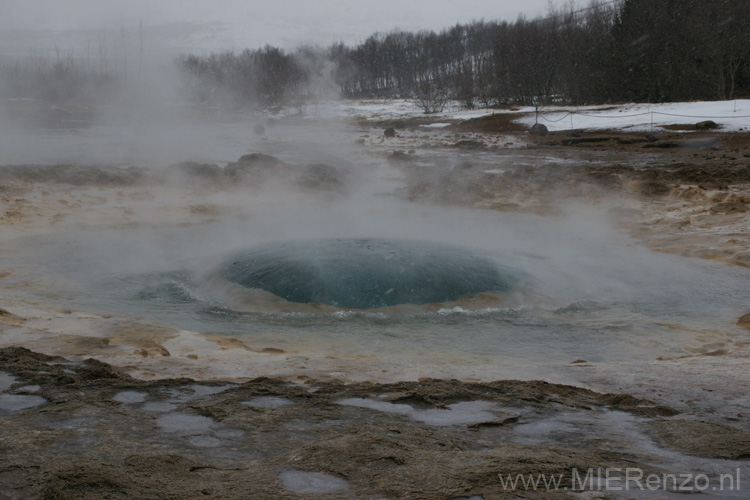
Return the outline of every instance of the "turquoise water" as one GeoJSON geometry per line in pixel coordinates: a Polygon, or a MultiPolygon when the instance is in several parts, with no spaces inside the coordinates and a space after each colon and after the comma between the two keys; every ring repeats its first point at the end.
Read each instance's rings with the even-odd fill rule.
{"type": "Polygon", "coordinates": [[[229,257],[217,270],[217,277],[251,290],[260,289],[293,303],[320,303],[342,308],[366,310],[408,304],[420,305],[441,302],[452,302],[484,292],[509,292],[520,278],[513,270],[502,266],[481,255],[459,247],[400,239],[360,238],[338,238],[287,242],[262,245],[245,250],[229,257]]]}
{"type": "MultiPolygon", "coordinates": [[[[350,221],[351,211],[280,214],[276,206],[272,214],[186,227],[91,230],[26,238],[16,241],[24,262],[47,280],[57,277],[58,286],[44,291],[71,309],[129,315],[188,330],[241,337],[252,345],[268,345],[340,355],[365,356],[373,355],[413,360],[445,360],[451,363],[482,363],[517,364],[549,362],[634,360],[687,354],[707,343],[746,339],[746,332],[734,324],[746,306],[750,279],[744,268],[656,253],[636,246],[597,219],[561,218],[455,209],[403,212],[403,206],[390,202],[378,209],[369,206],[367,217],[384,223],[364,225],[350,221]],[[403,239],[405,226],[417,242],[436,248],[462,248],[483,258],[498,270],[513,269],[524,277],[513,288],[418,305],[405,304],[371,309],[290,302],[266,293],[230,293],[212,280],[218,270],[245,248],[273,248],[266,245],[281,243],[281,248],[296,248],[306,241],[318,242],[345,235],[363,239],[368,232],[378,239],[403,239]]],[[[327,262],[327,274],[348,267],[345,254],[327,262]]]]}

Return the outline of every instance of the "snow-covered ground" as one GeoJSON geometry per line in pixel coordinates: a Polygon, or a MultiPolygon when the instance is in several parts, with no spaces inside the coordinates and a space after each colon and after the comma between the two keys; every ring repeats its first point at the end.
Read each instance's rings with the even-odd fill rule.
{"type": "MultiPolygon", "coordinates": [[[[689,102],[656,104],[627,104],[615,106],[605,106],[562,108],[540,108],[540,122],[544,124],[552,131],[576,129],[619,129],[627,131],[646,131],[659,129],[665,125],[688,125],[707,120],[712,120],[721,126],[719,130],[727,132],[750,131],[750,100],[733,100],[731,101],[689,102]]],[[[530,126],[534,124],[535,119],[533,109],[531,113],[518,121],[530,126]]]]}
{"type": "MultiPolygon", "coordinates": [[[[690,125],[710,119],[720,125],[720,131],[729,132],[750,131],[750,100],[694,102],[654,104],[630,104],[569,107],[539,107],[539,121],[553,131],[576,129],[600,130],[617,129],[628,131],[642,131],[659,130],[666,125],[690,125]]],[[[358,118],[369,120],[383,120],[413,117],[425,117],[434,122],[427,127],[439,128],[453,122],[479,117],[495,113],[519,113],[524,115],[518,122],[531,126],[535,121],[535,108],[530,106],[510,109],[462,109],[458,102],[449,103],[443,112],[427,115],[416,100],[400,99],[371,99],[367,100],[342,100],[321,102],[309,107],[308,114],[327,117],[332,116],[358,118]]]]}
{"type": "MultiPolygon", "coordinates": [[[[442,113],[426,114],[417,100],[411,99],[342,99],[321,102],[308,106],[308,112],[323,117],[344,117],[359,118],[371,121],[382,120],[401,119],[413,117],[424,117],[436,122],[435,125],[442,120],[458,121],[489,115],[494,110],[482,109],[474,109],[470,110],[464,109],[456,102],[449,102],[442,113]]],[[[446,125],[451,123],[442,123],[446,125]]]]}

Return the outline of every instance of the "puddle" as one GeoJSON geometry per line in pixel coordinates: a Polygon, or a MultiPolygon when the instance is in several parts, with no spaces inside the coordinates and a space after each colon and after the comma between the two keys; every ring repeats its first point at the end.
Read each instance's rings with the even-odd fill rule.
{"type": "Polygon", "coordinates": [[[461,402],[449,405],[447,409],[416,409],[409,405],[392,403],[361,398],[348,398],[337,402],[340,404],[372,409],[389,413],[405,414],[415,420],[434,426],[445,426],[473,424],[498,421],[498,416],[495,412],[498,408],[496,404],[486,401],[477,401],[461,402]]]}
{"type": "Polygon", "coordinates": [[[134,391],[123,391],[116,394],[112,399],[117,402],[131,404],[137,403],[141,403],[145,401],[147,397],[146,393],[134,391]]]}
{"type": "Polygon", "coordinates": [[[177,405],[169,402],[163,401],[154,401],[145,403],[140,409],[144,411],[157,412],[169,412],[177,408],[177,405]]]}
{"type": "Polygon", "coordinates": [[[92,428],[99,422],[97,420],[89,417],[81,417],[77,418],[73,418],[59,421],[55,420],[45,423],[46,428],[54,429],[75,430],[73,429],[92,428]]]}
{"type": "Polygon", "coordinates": [[[214,435],[220,438],[229,439],[233,439],[241,437],[246,433],[242,430],[236,429],[222,429],[215,432],[214,431],[214,435]]]}
{"type": "Polygon", "coordinates": [[[563,416],[557,416],[515,426],[513,430],[515,436],[513,441],[522,444],[528,444],[532,445],[541,444],[547,444],[557,442],[560,437],[569,435],[577,431],[578,428],[583,427],[589,422],[569,422],[565,420],[568,418],[575,418],[575,416],[561,415],[563,416]]]}
{"type": "Polygon", "coordinates": [[[4,372],[0,372],[0,392],[3,392],[9,389],[11,386],[17,382],[16,378],[4,372]]]}
{"type": "Polygon", "coordinates": [[[348,483],[344,480],[328,474],[290,470],[281,472],[280,476],[283,488],[293,492],[303,494],[326,493],[340,490],[348,487],[348,483]]]}
{"type": "Polygon", "coordinates": [[[188,402],[203,397],[218,394],[236,386],[235,384],[230,384],[219,386],[209,386],[194,384],[184,388],[164,390],[164,392],[170,396],[170,402],[188,402]]]}
{"type": "Polygon", "coordinates": [[[433,426],[444,426],[473,424],[485,422],[490,422],[498,420],[498,416],[490,411],[498,409],[495,404],[485,401],[474,401],[472,402],[461,402],[449,405],[447,410],[440,409],[416,410],[410,415],[414,419],[433,426]]]}
{"type": "MultiPolygon", "coordinates": [[[[16,394],[0,394],[0,414],[13,413],[37,407],[47,402],[47,400],[39,396],[16,394]]],[[[0,392],[7,391],[14,384],[18,382],[15,377],[4,372],[0,372],[0,392]]],[[[23,392],[34,392],[39,389],[39,386],[27,386],[20,389],[23,392]]]]}
{"type": "Polygon", "coordinates": [[[276,408],[285,406],[293,404],[293,401],[282,397],[274,396],[258,396],[246,401],[240,403],[246,405],[253,407],[260,408],[276,408]]]}
{"type": "Polygon", "coordinates": [[[157,424],[166,432],[171,432],[189,435],[196,435],[210,432],[215,423],[213,419],[203,416],[178,413],[171,413],[157,418],[157,424]]]}
{"type": "Polygon", "coordinates": [[[12,413],[29,409],[34,408],[46,403],[46,399],[39,396],[29,395],[0,394],[0,413],[12,413]]]}
{"type": "Polygon", "coordinates": [[[220,446],[223,442],[221,440],[210,436],[199,435],[199,436],[190,437],[189,442],[190,444],[197,447],[211,448],[220,446]]]}

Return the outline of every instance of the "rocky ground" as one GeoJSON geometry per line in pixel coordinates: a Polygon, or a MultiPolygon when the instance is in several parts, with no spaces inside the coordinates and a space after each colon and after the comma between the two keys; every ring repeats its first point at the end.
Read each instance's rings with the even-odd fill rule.
{"type": "Polygon", "coordinates": [[[682,473],[710,463],[735,471],[750,454],[750,433],[728,425],[695,419],[672,408],[625,394],[606,394],[570,386],[540,382],[503,381],[487,383],[468,383],[455,380],[426,380],[386,384],[306,381],[302,386],[264,377],[241,383],[230,381],[196,382],[190,379],[138,380],[109,365],[90,359],[79,363],[18,348],[1,349],[3,393],[0,402],[4,415],[0,460],[1,498],[90,499],[113,498],[476,498],[582,498],[580,479],[590,467],[639,469],[643,474],[682,473]],[[504,488],[502,478],[541,473],[560,477],[559,491],[514,491],[504,488]],[[687,468],[675,471],[677,459],[687,468]]]}
{"type": "MultiPolygon", "coordinates": [[[[426,499],[561,498],[640,498],[641,491],[606,491],[592,484],[583,492],[575,491],[574,469],[584,476],[588,467],[641,469],[644,474],[707,474],[714,488],[721,474],[739,470],[749,478],[750,342],[731,341],[683,358],[599,365],[582,361],[543,372],[543,381],[469,381],[426,379],[385,383],[366,371],[352,377],[353,366],[322,359],[314,376],[301,376],[296,368],[310,360],[272,345],[252,345],[227,337],[203,335],[143,323],[133,319],[65,310],[45,301],[22,301],[23,290],[43,291],[45,284],[0,262],[0,284],[6,292],[0,300],[0,360],[0,498],[422,498],[426,499]],[[563,488],[552,491],[504,488],[501,475],[561,474],[563,488]],[[249,367],[242,377],[225,367],[240,359],[249,367]]],[[[662,251],[749,267],[750,135],[699,131],[651,135],[578,131],[533,137],[505,118],[455,124],[439,133],[418,123],[364,123],[358,142],[369,154],[384,157],[403,177],[395,196],[425,204],[446,204],[504,211],[527,211],[555,217],[576,202],[601,208],[640,244],[662,251]],[[442,165],[437,159],[447,151],[462,153],[465,160],[442,165]],[[395,129],[384,137],[386,125],[395,129]]],[[[209,223],[242,211],[249,192],[261,196],[267,183],[283,184],[298,196],[315,200],[343,196],[361,177],[327,165],[295,165],[254,153],[227,166],[187,163],[159,169],[118,166],[0,166],[0,247],[17,238],[80,227],[180,226],[209,223]]],[[[709,490],[706,495],[743,498],[742,492],[709,490]]],[[[665,498],[672,494],[657,490],[649,498],[665,498]]]]}

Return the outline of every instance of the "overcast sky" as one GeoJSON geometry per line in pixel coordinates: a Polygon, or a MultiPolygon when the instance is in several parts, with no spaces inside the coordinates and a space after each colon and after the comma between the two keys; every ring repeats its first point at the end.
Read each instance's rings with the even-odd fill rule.
{"type": "Polygon", "coordinates": [[[290,49],[302,44],[312,43],[325,46],[338,40],[353,44],[378,31],[431,29],[435,30],[475,19],[515,19],[521,14],[534,17],[547,11],[549,0],[374,0],[0,0],[0,51],[7,53],[11,48],[24,50],[54,46],[64,49],[80,46],[83,38],[91,39],[96,33],[106,31],[113,33],[137,30],[140,18],[150,38],[180,51],[256,48],[268,43],[290,49]]]}

